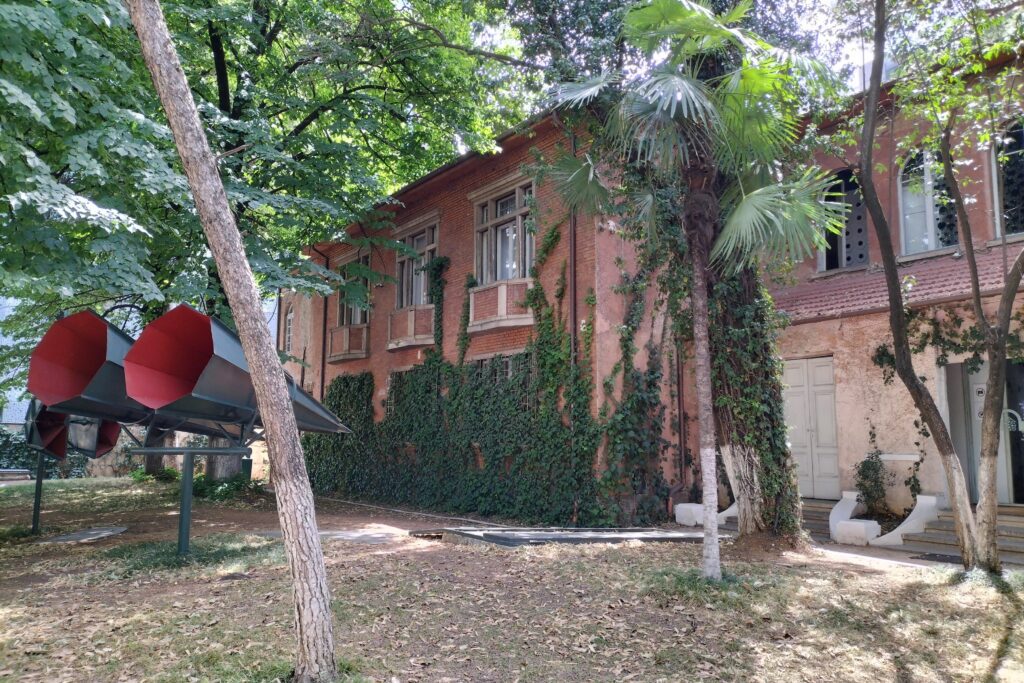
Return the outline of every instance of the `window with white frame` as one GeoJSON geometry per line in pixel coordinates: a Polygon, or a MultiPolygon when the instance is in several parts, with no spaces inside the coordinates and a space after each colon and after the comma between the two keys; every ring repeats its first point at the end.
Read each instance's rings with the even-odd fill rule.
{"type": "Polygon", "coordinates": [[[437,225],[412,232],[401,240],[415,255],[399,254],[397,262],[397,294],[396,309],[430,303],[428,275],[425,271],[425,266],[437,255],[437,225]]]}
{"type": "Polygon", "coordinates": [[[908,156],[900,172],[900,194],[902,254],[910,255],[956,245],[958,241],[955,211],[948,197],[938,164],[931,154],[918,152],[908,156]]]}
{"type": "Polygon", "coordinates": [[[1006,130],[998,146],[998,170],[1001,176],[1002,207],[1001,226],[1004,234],[1014,234],[1024,232],[1024,126],[1018,121],[1006,130]]]}
{"type": "Polygon", "coordinates": [[[339,294],[338,303],[338,326],[352,326],[369,324],[369,286],[370,254],[365,254],[341,267],[341,274],[345,277],[346,281],[353,284],[359,291],[344,291],[339,294]]]}
{"type": "Polygon", "coordinates": [[[284,327],[284,351],[289,354],[292,352],[293,346],[294,313],[294,306],[289,306],[289,307],[285,316],[284,327]]]}
{"type": "Polygon", "coordinates": [[[476,277],[479,285],[483,285],[499,281],[528,277],[535,258],[535,242],[530,214],[530,207],[533,190],[532,183],[527,182],[510,190],[496,194],[491,198],[476,205],[476,277]]]}

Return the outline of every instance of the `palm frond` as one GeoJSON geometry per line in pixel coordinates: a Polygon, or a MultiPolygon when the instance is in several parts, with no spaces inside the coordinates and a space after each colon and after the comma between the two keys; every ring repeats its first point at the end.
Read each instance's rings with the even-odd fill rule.
{"type": "Polygon", "coordinates": [[[677,63],[698,52],[708,53],[721,51],[733,47],[746,48],[750,46],[750,38],[744,30],[729,25],[736,10],[722,17],[716,16],[712,9],[703,3],[690,0],[654,0],[628,11],[624,21],[624,35],[633,43],[649,54],[667,47],[672,54],[672,61],[677,63]]]}
{"type": "Polygon", "coordinates": [[[739,67],[721,78],[715,88],[714,97],[720,117],[718,161],[723,170],[732,173],[743,173],[752,163],[766,163],[782,157],[785,151],[797,137],[798,131],[795,104],[788,93],[781,92],[793,83],[777,63],[769,59],[758,62],[746,61],[739,67]]]}
{"type": "Polygon", "coordinates": [[[584,81],[560,83],[553,88],[551,94],[551,106],[558,108],[578,108],[587,105],[612,85],[620,81],[620,75],[614,72],[608,72],[584,81]]]}
{"type": "Polygon", "coordinates": [[[592,212],[598,212],[608,205],[611,194],[609,189],[598,172],[595,162],[588,154],[577,157],[566,154],[556,159],[549,173],[569,207],[573,210],[580,209],[592,212]]]}
{"type": "Polygon", "coordinates": [[[716,108],[709,98],[707,87],[702,81],[689,74],[682,74],[672,70],[661,70],[654,73],[637,86],[637,93],[672,118],[680,117],[709,126],[717,120],[716,108]]]}
{"type": "Polygon", "coordinates": [[[711,262],[715,267],[730,273],[757,263],[761,257],[770,260],[783,259],[802,260],[827,245],[825,231],[839,233],[847,210],[846,205],[835,196],[831,189],[835,184],[835,179],[813,168],[799,177],[765,185],[744,193],[737,190],[733,195],[723,229],[711,251],[711,262]]]}
{"type": "Polygon", "coordinates": [[[689,163],[692,154],[709,154],[711,150],[707,127],[701,123],[671,116],[669,111],[637,93],[627,93],[612,112],[608,122],[608,136],[618,147],[623,156],[652,167],[662,174],[673,174],[689,163]]]}

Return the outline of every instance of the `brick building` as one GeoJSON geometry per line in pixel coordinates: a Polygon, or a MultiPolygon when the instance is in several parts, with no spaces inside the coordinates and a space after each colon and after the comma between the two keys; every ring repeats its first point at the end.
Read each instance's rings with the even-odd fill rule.
{"type": "MultiPolygon", "coordinates": [[[[577,330],[587,314],[587,294],[593,292],[595,324],[592,368],[598,393],[619,357],[617,330],[626,315],[623,297],[613,290],[634,261],[632,247],[594,216],[571,216],[549,182],[536,187],[523,168],[539,157],[549,160],[566,142],[565,134],[549,116],[499,139],[500,154],[468,154],[409,185],[395,196],[393,237],[402,240],[417,256],[332,244],[314,245],[307,254],[319,264],[341,270],[356,260],[396,280],[372,286],[370,312],[345,305],[338,295],[315,299],[284,293],[278,330],[279,348],[306,362],[288,364],[288,371],[317,397],[335,376],[369,370],[374,374],[376,415],[382,417],[390,374],[416,365],[433,341],[434,315],[425,275],[416,269],[435,255],[449,257],[443,315],[443,354],[454,358],[463,299],[470,296],[469,361],[522,351],[531,335],[533,319],[523,300],[536,247],[526,222],[559,226],[563,234],[551,261],[566,264],[570,329],[577,330]],[[472,273],[478,285],[466,291],[464,281],[472,273]]],[[[782,334],[780,353],[785,361],[786,413],[803,496],[835,501],[854,486],[854,468],[872,446],[868,435],[873,430],[895,482],[889,493],[894,509],[909,503],[910,493],[901,483],[919,458],[922,491],[944,497],[945,482],[938,456],[917,431],[915,409],[899,381],[887,386],[871,355],[888,336],[887,300],[877,240],[850,173],[851,160],[821,157],[819,163],[834,171],[851,207],[844,234],[830,237],[830,249],[796,266],[791,283],[774,291],[778,308],[788,314],[792,323],[782,334]]],[[[899,122],[881,138],[877,160],[889,169],[876,177],[895,234],[903,275],[915,278],[907,302],[917,308],[968,301],[967,265],[956,243],[955,219],[936,197],[940,186],[922,154],[898,152],[896,142],[907,123],[899,122]]],[[[1014,243],[1024,238],[1024,161],[1021,126],[1007,128],[1008,162],[1000,169],[991,150],[978,152],[967,167],[974,182],[968,185],[981,283],[986,294],[1001,288],[1005,248],[1012,263],[1014,243]],[[1000,172],[1006,183],[1005,200],[995,190],[1000,172]]],[[[940,367],[933,349],[916,358],[946,414],[972,486],[980,440],[976,407],[982,375],[968,373],[961,356],[940,367]]],[[[1024,503],[1024,441],[1018,443],[1017,420],[1009,420],[1000,458],[1000,503],[1024,503]]],[[[680,391],[664,389],[665,402],[678,402],[678,416],[694,415],[692,377],[683,367],[680,391]]],[[[1024,366],[1011,365],[1007,389],[1011,408],[1024,414],[1024,366]]],[[[681,433],[693,444],[696,426],[682,423],[665,436],[678,442],[681,433]]],[[[540,282],[549,291],[559,276],[557,266],[541,271],[540,282]]],[[[676,484],[684,469],[666,462],[666,478],[676,484]]]]}

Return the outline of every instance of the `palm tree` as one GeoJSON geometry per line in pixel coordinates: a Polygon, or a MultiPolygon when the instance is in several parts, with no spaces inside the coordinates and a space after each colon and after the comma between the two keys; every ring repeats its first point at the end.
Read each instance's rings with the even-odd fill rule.
{"type": "MultiPolygon", "coordinates": [[[[739,26],[749,6],[746,2],[720,16],[700,3],[684,0],[654,0],[633,7],[625,17],[623,38],[642,58],[629,70],[558,87],[555,104],[566,109],[582,109],[598,123],[587,154],[560,159],[554,172],[571,207],[628,214],[632,222],[648,226],[643,237],[645,250],[665,250],[690,268],[689,301],[693,327],[704,520],[704,577],[721,579],[717,519],[718,508],[717,451],[709,328],[708,285],[716,271],[728,274],[755,267],[763,259],[803,259],[825,245],[824,230],[837,231],[846,207],[829,199],[830,178],[813,166],[789,163],[800,140],[800,92],[822,83],[828,72],[818,64],[785,54],[739,26]]],[[[759,489],[756,463],[727,462],[739,508],[741,527],[753,517],[759,489]]]]}

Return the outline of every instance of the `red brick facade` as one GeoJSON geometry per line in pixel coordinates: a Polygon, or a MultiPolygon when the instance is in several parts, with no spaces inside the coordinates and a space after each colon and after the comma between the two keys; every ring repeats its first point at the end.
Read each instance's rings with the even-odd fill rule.
{"type": "MultiPolygon", "coordinates": [[[[525,166],[563,152],[568,139],[549,117],[533,125],[527,133],[509,135],[500,140],[500,154],[471,154],[406,188],[395,197],[402,205],[393,207],[394,235],[399,237],[422,226],[436,225],[436,255],[450,259],[443,299],[443,355],[454,360],[468,274],[477,274],[476,247],[478,202],[531,182],[525,166]]],[[[287,371],[319,398],[335,376],[372,371],[376,388],[375,409],[381,418],[389,373],[422,363],[424,350],[433,344],[433,306],[428,304],[397,309],[396,283],[391,281],[371,286],[369,322],[364,326],[339,326],[338,295],[315,299],[283,292],[278,340],[280,348],[285,349],[285,321],[292,310],[292,355],[305,360],[306,368],[297,363],[286,364],[287,371]]],[[[470,337],[467,361],[521,351],[532,335],[532,317],[524,302],[528,281],[525,277],[488,283],[472,290],[470,337]]],[[[586,316],[586,296],[595,286],[595,221],[581,215],[576,222],[576,259],[570,263],[569,213],[550,182],[534,188],[536,244],[551,226],[557,226],[562,236],[538,278],[550,297],[564,262],[570,279],[575,276],[577,324],[586,316]]],[[[350,245],[320,244],[306,252],[318,264],[335,269],[357,255],[350,245]]],[[[397,255],[389,250],[372,249],[370,267],[375,271],[397,278],[397,255]]]]}

